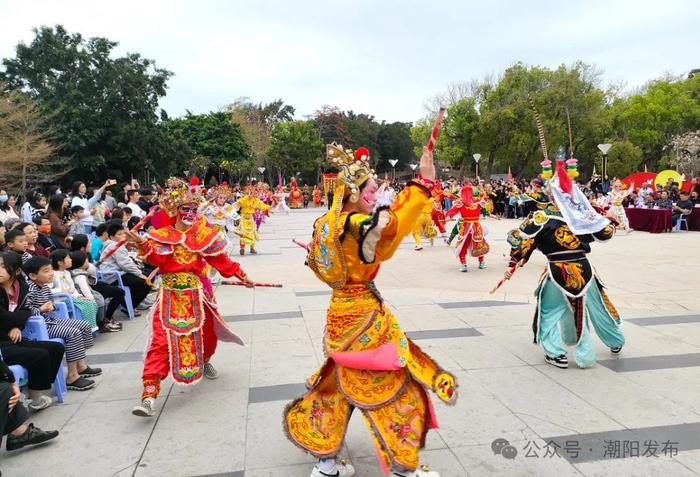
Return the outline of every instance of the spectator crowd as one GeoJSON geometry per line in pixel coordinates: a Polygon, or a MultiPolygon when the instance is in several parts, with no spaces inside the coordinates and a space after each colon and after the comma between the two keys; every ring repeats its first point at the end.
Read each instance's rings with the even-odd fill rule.
{"type": "Polygon", "coordinates": [[[30,191],[22,200],[0,189],[0,439],[7,435],[7,449],[12,451],[58,437],[58,431],[44,431],[28,422],[30,412],[39,412],[51,406],[55,399],[48,393],[52,387],[57,398],[63,390],[84,391],[93,388],[102,373],[100,368],[90,365],[89,351],[97,338],[123,330],[118,316],[134,318],[153,305],[155,288],[149,276],[153,270],[139,261],[136,252],[121,244],[127,229],[132,227],[156,205],[156,191],[151,188],[140,188],[136,181],[123,185],[116,197],[111,189],[117,182],[109,179],[99,187],[89,188],[82,182],[75,182],[69,194],[64,194],[59,186],[53,186],[45,191],[30,191]],[[26,395],[21,392],[20,387],[26,388],[26,395]],[[62,371],[65,359],[67,372],[62,371]]]}

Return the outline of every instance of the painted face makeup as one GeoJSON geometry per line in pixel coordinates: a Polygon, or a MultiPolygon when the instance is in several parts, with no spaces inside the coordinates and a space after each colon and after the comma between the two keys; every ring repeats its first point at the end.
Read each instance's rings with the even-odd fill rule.
{"type": "Polygon", "coordinates": [[[194,223],[197,217],[198,209],[197,205],[193,204],[187,204],[179,207],[178,210],[178,215],[181,221],[185,224],[190,225],[194,223]]]}
{"type": "Polygon", "coordinates": [[[361,193],[360,202],[363,212],[370,213],[373,211],[376,204],[378,187],[375,181],[371,179],[368,179],[369,181],[361,193]]]}

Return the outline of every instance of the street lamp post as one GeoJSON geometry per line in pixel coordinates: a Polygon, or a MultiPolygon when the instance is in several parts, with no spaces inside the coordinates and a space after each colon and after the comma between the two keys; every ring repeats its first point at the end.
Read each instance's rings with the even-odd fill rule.
{"type": "Polygon", "coordinates": [[[264,182],[265,182],[263,173],[266,169],[266,168],[261,166],[256,169],[260,172],[261,176],[261,181],[264,182]]]}
{"type": "Polygon", "coordinates": [[[392,177],[393,177],[392,182],[395,182],[395,167],[398,162],[398,160],[396,159],[389,159],[388,161],[392,167],[392,172],[393,170],[392,177]]]}
{"type": "Polygon", "coordinates": [[[602,180],[605,181],[607,176],[607,156],[608,152],[612,145],[610,144],[604,143],[606,144],[600,144],[598,145],[598,149],[602,152],[603,156],[602,165],[602,180]]]}
{"type": "Polygon", "coordinates": [[[413,172],[414,178],[415,176],[415,172],[418,167],[418,164],[413,163],[409,165],[409,166],[413,172]]]}
{"type": "Polygon", "coordinates": [[[473,154],[473,156],[475,162],[475,168],[476,176],[478,179],[479,173],[478,166],[480,158],[481,158],[481,154],[477,153],[473,154]]]}

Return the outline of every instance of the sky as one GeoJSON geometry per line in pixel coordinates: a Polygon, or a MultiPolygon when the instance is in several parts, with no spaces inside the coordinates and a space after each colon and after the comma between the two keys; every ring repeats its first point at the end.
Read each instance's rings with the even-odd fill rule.
{"type": "Polygon", "coordinates": [[[281,99],[295,107],[300,119],[327,105],[374,115],[379,121],[414,121],[426,115],[425,101],[444,90],[451,83],[497,75],[515,62],[552,67],[581,60],[599,67],[605,83],[623,81],[630,90],[668,73],[680,75],[700,66],[700,5],[697,0],[595,0],[521,1],[489,0],[474,1],[356,0],[247,0],[195,0],[88,1],[0,0],[0,58],[12,57],[18,42],[31,43],[34,26],[59,24],[86,37],[103,36],[119,43],[114,55],[137,52],[174,73],[161,106],[171,116],[216,110],[243,96],[259,103],[281,99]]]}

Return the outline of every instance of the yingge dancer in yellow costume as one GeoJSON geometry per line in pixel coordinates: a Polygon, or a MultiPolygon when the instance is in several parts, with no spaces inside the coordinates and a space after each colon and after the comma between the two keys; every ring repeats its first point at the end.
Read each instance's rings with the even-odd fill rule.
{"type": "Polygon", "coordinates": [[[419,450],[424,446],[427,430],[438,427],[428,391],[433,391],[444,403],[453,404],[457,397],[456,383],[453,375],[443,370],[403,333],[397,320],[383,300],[373,281],[379,270],[380,263],[391,258],[430,201],[435,175],[432,153],[426,148],[421,158],[420,177],[409,183],[392,205],[375,208],[378,185],[369,164],[369,151],[361,147],[355,154],[335,144],[327,145],[327,156],[333,166],[339,168],[338,181],[330,211],[315,222],[307,262],[318,278],[334,289],[327,315],[324,343],[326,362],[307,381],[308,392],[289,404],[284,412],[284,426],[290,441],[320,459],[310,477],[351,477],[355,475],[353,467],[335,459],[342,446],[350,417],[355,408],[360,410],[374,442],[380,465],[384,471],[407,477],[439,477],[438,473],[419,466],[419,450]]]}

